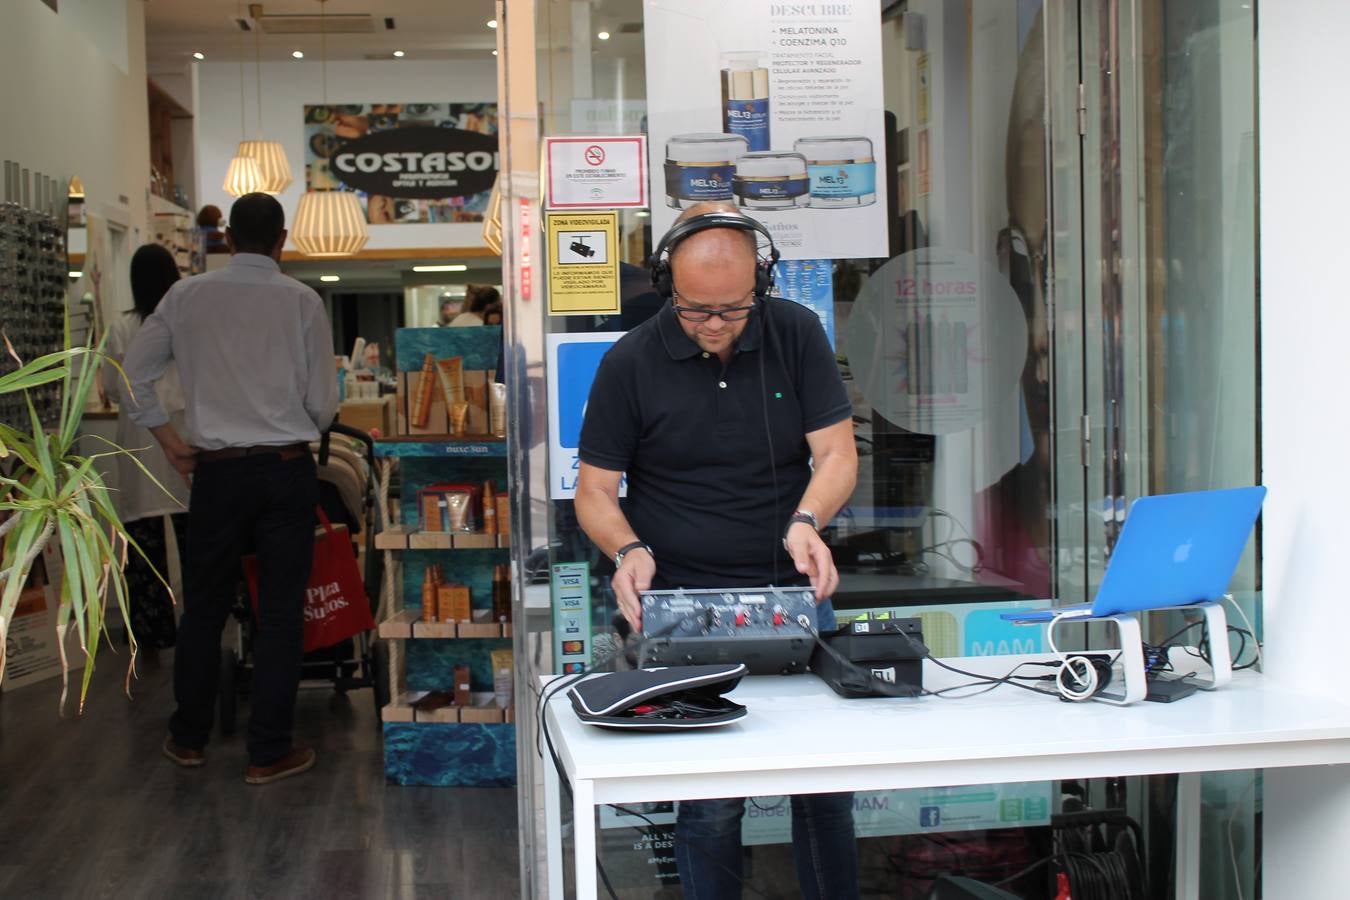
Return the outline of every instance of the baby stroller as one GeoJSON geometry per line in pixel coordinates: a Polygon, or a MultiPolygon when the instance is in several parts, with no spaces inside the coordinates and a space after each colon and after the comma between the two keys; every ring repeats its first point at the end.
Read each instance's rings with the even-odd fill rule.
{"type": "MultiPolygon", "coordinates": [[[[375,552],[374,443],[367,433],[335,422],[311,448],[317,460],[321,507],[335,528],[345,527],[355,542],[358,538],[365,551],[357,555],[367,596],[375,610],[382,573],[382,554],[375,552]]],[[[303,655],[301,688],[331,686],[339,694],[366,687],[373,688],[377,724],[380,710],[388,701],[388,666],[374,666],[371,635],[364,633],[341,642],[303,655]]],[[[247,696],[253,668],[252,651],[257,629],[247,588],[240,582],[232,615],[236,624],[222,651],[219,690],[219,719],[222,734],[229,735],[235,731],[239,696],[247,696]]]]}

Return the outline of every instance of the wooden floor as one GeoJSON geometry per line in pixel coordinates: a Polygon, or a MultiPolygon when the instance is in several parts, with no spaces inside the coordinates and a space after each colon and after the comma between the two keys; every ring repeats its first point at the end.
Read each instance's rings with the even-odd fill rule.
{"type": "Polygon", "coordinates": [[[205,768],[181,770],[159,754],[172,704],[171,652],[159,667],[145,666],[130,701],[121,692],[124,659],[102,652],[84,716],[58,718],[59,679],[0,694],[0,897],[9,898],[397,898],[518,898],[517,808],[514,790],[389,787],[383,783],[380,740],[369,689],[340,698],[330,688],[300,691],[296,740],[313,745],[319,754],[315,770],[261,788],[244,784],[245,751],[242,732],[211,744],[205,768]]]}

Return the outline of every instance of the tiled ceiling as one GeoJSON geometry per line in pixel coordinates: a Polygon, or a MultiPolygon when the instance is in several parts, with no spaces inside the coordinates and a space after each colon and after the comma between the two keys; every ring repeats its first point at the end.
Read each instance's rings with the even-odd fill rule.
{"type": "MultiPolygon", "coordinates": [[[[320,59],[321,35],[315,31],[300,34],[278,33],[293,27],[297,20],[270,17],[317,17],[321,11],[337,26],[352,22],[371,29],[360,33],[335,33],[325,28],[328,60],[358,60],[391,57],[395,50],[404,51],[406,59],[482,59],[496,47],[496,33],[485,24],[496,14],[494,0],[326,0],[266,0],[261,4],[264,26],[258,35],[258,51],[263,61],[291,59],[293,51],[301,50],[309,61],[320,59]]],[[[193,52],[201,52],[212,62],[254,60],[254,31],[241,31],[237,23],[241,18],[253,26],[249,2],[238,0],[145,0],[147,61],[151,72],[176,70],[189,63],[193,52]]]]}

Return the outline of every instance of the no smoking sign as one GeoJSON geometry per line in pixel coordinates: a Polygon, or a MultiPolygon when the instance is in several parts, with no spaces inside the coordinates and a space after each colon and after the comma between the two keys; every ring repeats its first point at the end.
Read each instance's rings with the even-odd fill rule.
{"type": "Polygon", "coordinates": [[[585,209],[646,208],[648,185],[646,136],[569,136],[544,138],[548,175],[546,201],[547,209],[585,209]]]}

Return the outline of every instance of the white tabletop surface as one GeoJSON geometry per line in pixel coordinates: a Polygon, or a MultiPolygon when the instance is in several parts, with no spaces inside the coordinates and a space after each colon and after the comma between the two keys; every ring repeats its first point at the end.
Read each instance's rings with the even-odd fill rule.
{"type": "MultiPolygon", "coordinates": [[[[617,732],[580,723],[563,692],[549,703],[550,732],[569,779],[595,782],[595,803],[724,796],[790,791],[860,790],[1237,769],[1350,762],[1350,705],[1278,687],[1254,673],[1240,672],[1228,687],[1166,704],[1143,702],[1127,707],[1067,702],[1008,686],[968,699],[842,699],[813,675],[746,677],[730,696],[748,707],[747,717],[727,726],[676,733],[617,732]]],[[[957,667],[1002,674],[1023,657],[990,657],[946,660],[957,667]]],[[[968,681],[925,662],[925,685],[932,688],[968,681]]]]}

